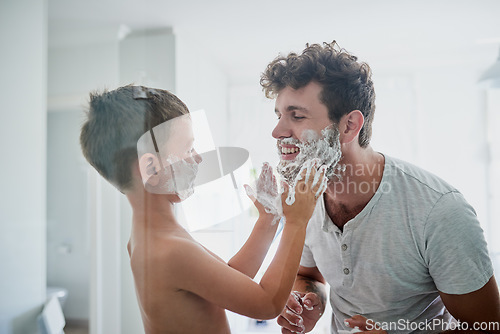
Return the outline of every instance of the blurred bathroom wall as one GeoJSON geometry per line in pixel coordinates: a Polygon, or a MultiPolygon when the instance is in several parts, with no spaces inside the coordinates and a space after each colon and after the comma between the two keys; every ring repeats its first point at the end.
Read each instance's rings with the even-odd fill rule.
{"type": "Polygon", "coordinates": [[[0,95],[2,102],[0,117],[0,135],[2,151],[0,203],[0,333],[32,333],[36,331],[36,318],[40,311],[45,300],[46,283],[46,103],[47,17],[47,2],[42,0],[0,1],[0,43],[2,47],[0,62],[0,95]]]}

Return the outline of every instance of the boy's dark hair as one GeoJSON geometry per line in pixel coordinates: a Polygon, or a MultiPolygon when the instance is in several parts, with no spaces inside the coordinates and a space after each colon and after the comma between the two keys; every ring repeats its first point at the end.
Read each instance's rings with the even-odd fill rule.
{"type": "Polygon", "coordinates": [[[290,53],[285,57],[280,55],[270,63],[261,77],[260,83],[267,98],[274,98],[283,89],[288,86],[294,89],[299,89],[314,81],[320,84],[323,88],[320,97],[321,102],[326,105],[330,119],[337,124],[341,117],[354,110],[360,110],[364,117],[364,124],[359,136],[359,143],[361,147],[367,147],[370,141],[375,108],[375,93],[373,83],[371,79],[371,70],[367,63],[357,61],[357,57],[338,47],[335,41],[330,43],[306,45],[301,55],[290,53]]]}
{"type": "Polygon", "coordinates": [[[188,109],[184,103],[173,94],[165,90],[153,89],[141,86],[133,86],[129,85],[112,91],[96,92],[90,93],[89,109],[87,113],[87,118],[81,129],[80,142],[83,154],[89,163],[107,180],[123,192],[132,187],[132,165],[138,159],[137,150],[137,142],[141,135],[158,125],[173,118],[189,113],[188,109]]]}

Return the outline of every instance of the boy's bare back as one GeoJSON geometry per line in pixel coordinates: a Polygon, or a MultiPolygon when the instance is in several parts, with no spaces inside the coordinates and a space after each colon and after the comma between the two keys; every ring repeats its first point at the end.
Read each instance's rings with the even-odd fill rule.
{"type": "MultiPolygon", "coordinates": [[[[146,333],[231,333],[224,309],[190,292],[180,288],[178,282],[189,278],[179,277],[183,267],[193,267],[198,266],[196,259],[205,259],[209,257],[225,265],[224,261],[208,251],[197,242],[181,227],[174,222],[170,222],[173,226],[166,224],[166,229],[150,228],[145,228],[139,224],[134,225],[128,247],[138,300],[146,333]]],[[[203,280],[203,276],[195,279],[203,280]]]]}

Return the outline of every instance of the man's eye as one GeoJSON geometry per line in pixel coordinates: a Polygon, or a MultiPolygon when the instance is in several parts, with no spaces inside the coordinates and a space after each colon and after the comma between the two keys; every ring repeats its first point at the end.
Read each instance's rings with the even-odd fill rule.
{"type": "Polygon", "coordinates": [[[305,117],[299,116],[293,116],[294,119],[297,120],[305,119],[305,117]]]}

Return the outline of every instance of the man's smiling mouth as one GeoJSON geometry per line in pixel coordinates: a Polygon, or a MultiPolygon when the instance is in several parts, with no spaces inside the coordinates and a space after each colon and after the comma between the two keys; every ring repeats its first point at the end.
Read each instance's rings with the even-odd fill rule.
{"type": "Polygon", "coordinates": [[[298,153],[300,149],[298,147],[294,146],[290,146],[284,147],[286,146],[281,146],[281,153],[285,155],[290,154],[298,153]]]}
{"type": "Polygon", "coordinates": [[[300,149],[298,146],[291,144],[286,144],[278,143],[278,149],[282,160],[294,160],[299,153],[300,153],[300,149]]]}

